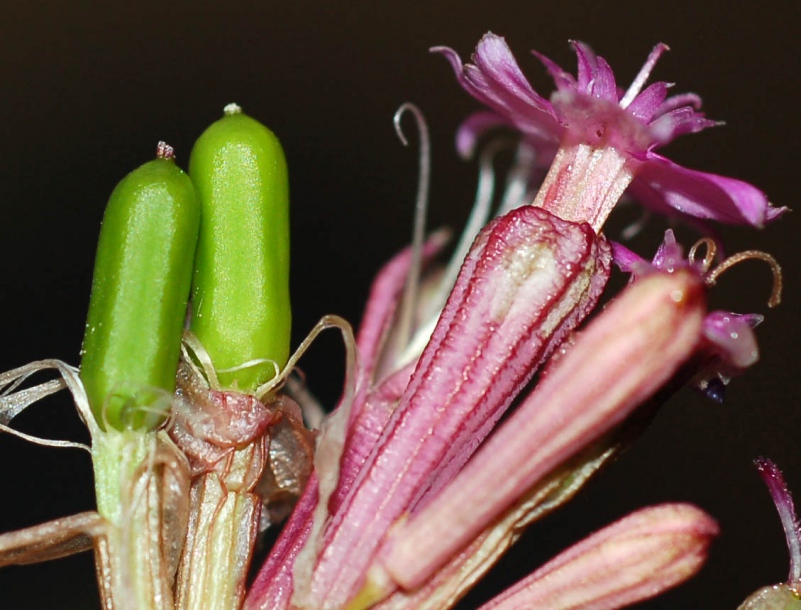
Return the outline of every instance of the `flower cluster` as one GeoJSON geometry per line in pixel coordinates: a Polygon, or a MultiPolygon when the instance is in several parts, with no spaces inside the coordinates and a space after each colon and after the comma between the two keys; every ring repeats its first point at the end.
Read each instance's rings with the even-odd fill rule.
{"type": "MultiPolygon", "coordinates": [[[[403,288],[419,281],[415,260],[428,264],[444,244],[440,234],[393,258],[376,279],[357,340],[361,359],[358,391],[339,406],[319,444],[314,476],[245,600],[248,610],[283,608],[443,608],[452,606],[533,521],[567,501],[596,472],[634,438],[668,393],[692,377],[710,393],[734,371],[742,371],[757,359],[753,317],[706,311],[705,294],[715,272],[683,258],[671,232],[651,265],[600,233],[607,216],[626,190],[658,212],[761,226],[785,211],[771,206],[763,193],[742,181],[683,168],[653,151],[676,137],[715,125],[698,111],[701,99],[692,93],[667,97],[667,83],[644,84],[666,45],[657,45],[627,91],[621,92],[607,63],[583,44],[574,42],[579,68],[575,78],[538,53],[558,88],[548,100],[528,85],[503,38],[488,33],[479,43],[472,64],[464,64],[453,50],[439,47],[464,89],[490,109],[471,116],[458,131],[457,149],[467,155],[490,127],[505,125],[521,132],[529,157],[525,180],[528,184],[543,166],[551,165],[532,203],[523,199],[526,188],[479,232],[472,227],[461,243],[473,241],[465,257],[457,246],[459,276],[438,286],[450,295],[439,309],[437,297],[406,302],[403,288]],[[612,260],[639,278],[580,332],[579,325],[596,306],[608,279],[612,260]],[[398,333],[399,320],[416,320],[416,333],[398,333]],[[533,375],[547,362],[534,389],[529,387],[533,375]],[[501,425],[499,420],[516,400],[520,402],[501,425]]],[[[610,526],[562,554],[486,608],[616,608],[647,598],[689,577],[701,566],[709,540],[718,532],[714,521],[694,507],[675,505],[646,509],[610,526]]]]}

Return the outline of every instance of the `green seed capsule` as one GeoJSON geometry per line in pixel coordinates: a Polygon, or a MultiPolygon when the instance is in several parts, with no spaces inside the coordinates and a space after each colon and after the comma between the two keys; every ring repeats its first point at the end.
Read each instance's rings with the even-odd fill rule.
{"type": "Polygon", "coordinates": [[[196,259],[192,301],[193,314],[191,328],[210,355],[222,387],[250,392],[274,376],[276,366],[283,367],[288,359],[290,338],[288,178],[284,154],[276,136],[262,124],[242,113],[238,106],[231,105],[225,108],[226,116],[214,123],[200,136],[191,153],[189,173],[196,187],[202,208],[202,218],[196,259]]]}
{"type": "Polygon", "coordinates": [[[80,373],[95,417],[102,428],[107,423],[119,430],[129,427],[151,429],[160,423],[173,392],[200,220],[200,207],[190,178],[172,160],[171,149],[162,143],[159,147],[159,157],[134,170],[117,185],[108,202],[100,232],[80,373]]]}

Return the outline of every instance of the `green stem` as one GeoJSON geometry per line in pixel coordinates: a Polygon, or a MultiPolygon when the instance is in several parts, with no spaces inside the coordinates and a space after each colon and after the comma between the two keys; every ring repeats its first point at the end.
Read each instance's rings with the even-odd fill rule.
{"type": "Polygon", "coordinates": [[[187,527],[189,480],[188,462],[165,433],[128,430],[120,432],[111,430],[94,436],[93,451],[98,511],[108,524],[107,533],[97,542],[98,578],[104,610],[173,610],[173,585],[187,527]]]}

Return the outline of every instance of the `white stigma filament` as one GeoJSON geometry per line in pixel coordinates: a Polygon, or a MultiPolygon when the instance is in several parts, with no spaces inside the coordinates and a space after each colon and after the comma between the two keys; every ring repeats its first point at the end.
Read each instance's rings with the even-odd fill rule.
{"type": "Polygon", "coordinates": [[[418,292],[422,258],[422,248],[425,235],[425,229],[431,168],[430,139],[428,127],[423,114],[417,106],[408,102],[401,105],[395,114],[393,121],[397,135],[404,146],[408,145],[408,141],[403,133],[401,126],[401,120],[404,113],[410,112],[414,118],[418,129],[419,137],[419,163],[418,186],[415,205],[415,218],[413,230],[412,249],[412,258],[399,313],[397,336],[399,340],[399,345],[407,345],[413,332],[414,318],[417,307],[418,292]]]}
{"type": "Polygon", "coordinates": [[[654,66],[664,51],[669,50],[669,47],[663,43],[659,43],[652,50],[644,64],[619,103],[620,108],[627,108],[639,94],[647,81],[654,66]]]}

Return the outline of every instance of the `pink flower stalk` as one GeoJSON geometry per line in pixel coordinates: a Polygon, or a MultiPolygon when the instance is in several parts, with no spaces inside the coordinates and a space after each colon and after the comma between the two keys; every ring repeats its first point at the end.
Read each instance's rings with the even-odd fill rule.
{"type": "Polygon", "coordinates": [[[696,507],[684,504],[667,504],[640,510],[599,531],[562,553],[513,587],[483,606],[480,610],[519,610],[537,608],[552,610],[613,610],[651,598],[684,581],[697,572],[705,562],[709,543],[720,532],[716,522],[696,507]]]}
{"type": "Polygon", "coordinates": [[[763,588],[752,594],[737,610],[798,610],[801,606],[801,532],[792,497],[781,471],[775,463],[765,457],[760,457],[755,460],[755,464],[774,501],[784,529],[790,556],[790,570],[787,582],[763,588]]]}
{"type": "Polygon", "coordinates": [[[447,57],[463,89],[492,110],[474,115],[458,134],[457,147],[463,154],[471,150],[478,136],[490,127],[505,124],[516,128],[538,150],[540,167],[555,159],[534,203],[568,220],[588,221],[597,232],[626,188],[645,205],[661,213],[676,213],[731,223],[745,223],[759,227],[781,215],[786,209],[772,207],[763,193],[746,182],[681,167],[654,151],[684,133],[694,133],[718,124],[697,111],[702,102],[697,95],[688,93],[667,97],[669,83],[657,82],[644,87],[652,69],[667,45],[657,44],[627,91],[618,89],[611,67],[582,42],[572,43],[578,58],[578,73],[575,78],[542,54],[534,53],[553,77],[557,88],[549,100],[539,95],[527,81],[504,39],[488,32],[479,43],[470,64],[463,64],[455,51],[444,46],[431,49],[447,57]]]}
{"type": "Polygon", "coordinates": [[[758,471],[767,486],[779,514],[785,533],[788,549],[790,553],[790,572],[788,578],[788,583],[796,592],[801,591],[801,532],[792,497],[781,471],[774,462],[761,456],[755,460],[758,471]]]}

